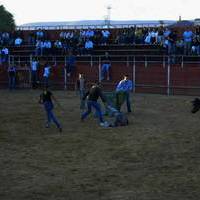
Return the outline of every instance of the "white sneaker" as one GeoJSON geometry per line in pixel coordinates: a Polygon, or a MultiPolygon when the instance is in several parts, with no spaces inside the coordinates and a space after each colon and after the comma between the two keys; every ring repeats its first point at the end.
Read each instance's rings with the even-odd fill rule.
{"type": "Polygon", "coordinates": [[[104,127],[104,122],[102,122],[101,121],[100,126],[104,127]]]}

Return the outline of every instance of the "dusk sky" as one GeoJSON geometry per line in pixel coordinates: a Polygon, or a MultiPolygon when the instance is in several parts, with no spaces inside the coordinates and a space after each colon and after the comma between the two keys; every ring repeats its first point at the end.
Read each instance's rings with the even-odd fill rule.
{"type": "Polygon", "coordinates": [[[165,1],[155,0],[150,1],[146,0],[58,0],[54,1],[46,0],[36,0],[32,1],[26,0],[0,0],[0,4],[3,4],[9,12],[13,14],[18,26],[25,23],[38,22],[63,21],[88,20],[104,20],[107,13],[107,6],[111,4],[111,20],[178,20],[179,16],[182,16],[182,19],[191,19],[200,18],[199,5],[200,5],[199,0],[169,0],[165,1]]]}

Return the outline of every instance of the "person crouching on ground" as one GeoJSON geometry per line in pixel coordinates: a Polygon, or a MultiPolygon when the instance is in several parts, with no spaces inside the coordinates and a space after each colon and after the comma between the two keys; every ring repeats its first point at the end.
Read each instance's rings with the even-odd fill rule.
{"type": "Polygon", "coordinates": [[[83,99],[84,101],[87,97],[87,111],[84,112],[81,116],[81,121],[82,121],[91,113],[92,109],[92,106],[95,109],[99,119],[101,127],[102,126],[104,126],[104,121],[103,116],[100,105],[97,101],[99,97],[100,97],[103,103],[106,104],[106,101],[102,93],[101,84],[97,82],[98,83],[93,84],[89,91],[84,95],[83,99]]]}
{"type": "Polygon", "coordinates": [[[51,91],[49,91],[47,87],[45,87],[42,94],[40,96],[39,103],[43,104],[44,106],[45,111],[47,115],[46,129],[47,127],[48,129],[52,120],[56,125],[60,132],[62,132],[62,128],[61,125],[55,116],[53,112],[54,105],[53,104],[52,99],[58,104],[59,104],[55,97],[53,95],[51,91]]]}

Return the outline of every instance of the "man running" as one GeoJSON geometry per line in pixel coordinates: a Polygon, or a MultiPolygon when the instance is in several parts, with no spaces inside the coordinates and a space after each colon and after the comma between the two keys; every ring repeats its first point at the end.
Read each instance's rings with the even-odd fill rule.
{"type": "Polygon", "coordinates": [[[62,128],[60,123],[58,121],[53,112],[54,105],[53,104],[52,99],[59,105],[58,101],[57,100],[53,95],[52,92],[47,89],[47,88],[46,86],[43,92],[40,96],[39,103],[43,104],[44,106],[45,112],[46,110],[47,117],[46,128],[50,128],[49,127],[52,120],[56,125],[60,132],[62,132],[62,128]]]}

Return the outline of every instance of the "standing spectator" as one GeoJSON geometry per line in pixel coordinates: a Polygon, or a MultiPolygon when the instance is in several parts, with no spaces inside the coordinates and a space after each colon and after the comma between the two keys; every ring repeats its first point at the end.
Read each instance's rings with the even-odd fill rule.
{"type": "Polygon", "coordinates": [[[17,45],[18,47],[21,46],[23,40],[21,39],[23,38],[17,37],[14,42],[16,47],[17,45]]]}
{"type": "Polygon", "coordinates": [[[85,100],[84,102],[83,98],[85,94],[86,88],[86,81],[83,74],[79,74],[79,76],[76,82],[75,89],[75,90],[79,92],[80,98],[80,109],[83,110],[85,109],[85,100]]]}
{"type": "Polygon", "coordinates": [[[191,47],[192,43],[193,33],[188,27],[186,31],[185,30],[183,34],[184,44],[184,54],[186,55],[190,55],[191,53],[191,47]]]}
{"type": "Polygon", "coordinates": [[[91,55],[91,54],[93,50],[94,45],[92,41],[93,40],[87,39],[86,38],[85,46],[85,50],[84,48],[85,54],[89,55],[87,54],[91,55]]]}
{"type": "Polygon", "coordinates": [[[75,69],[76,60],[76,56],[74,55],[72,51],[69,51],[69,53],[66,63],[67,76],[70,77],[72,73],[75,69]]]}
{"type": "Polygon", "coordinates": [[[177,35],[175,30],[172,30],[169,35],[168,38],[168,54],[170,57],[170,62],[174,64],[175,62],[176,47],[177,35]]]}
{"type": "Polygon", "coordinates": [[[48,87],[49,86],[49,82],[50,74],[51,66],[47,63],[46,62],[44,69],[43,75],[44,87],[48,87]]]}
{"type": "Polygon", "coordinates": [[[121,108],[121,106],[123,103],[123,99],[127,100],[126,101],[127,107],[127,111],[130,112],[131,112],[130,97],[130,92],[132,91],[133,85],[132,81],[128,79],[128,75],[124,75],[123,79],[119,82],[116,88],[116,106],[119,112],[121,108]]]}
{"type": "Polygon", "coordinates": [[[105,29],[107,30],[102,30],[102,43],[103,45],[107,45],[109,41],[110,34],[109,30],[105,29]]]}
{"type": "Polygon", "coordinates": [[[9,84],[9,88],[10,90],[15,89],[16,85],[16,68],[14,64],[10,65],[8,68],[8,72],[9,84]]]}
{"type": "Polygon", "coordinates": [[[39,64],[37,60],[35,59],[33,59],[31,63],[31,75],[32,83],[32,87],[34,90],[37,86],[38,80],[38,70],[39,64]]]}
{"type": "Polygon", "coordinates": [[[105,52],[105,56],[103,57],[102,58],[102,63],[103,63],[101,67],[101,80],[104,80],[106,76],[106,80],[110,80],[111,77],[110,76],[111,60],[110,57],[108,53],[109,52],[105,52]]]}
{"type": "Polygon", "coordinates": [[[7,47],[3,47],[1,51],[2,59],[2,63],[5,63],[3,62],[7,63],[8,61],[9,53],[9,49],[7,47]]]}

